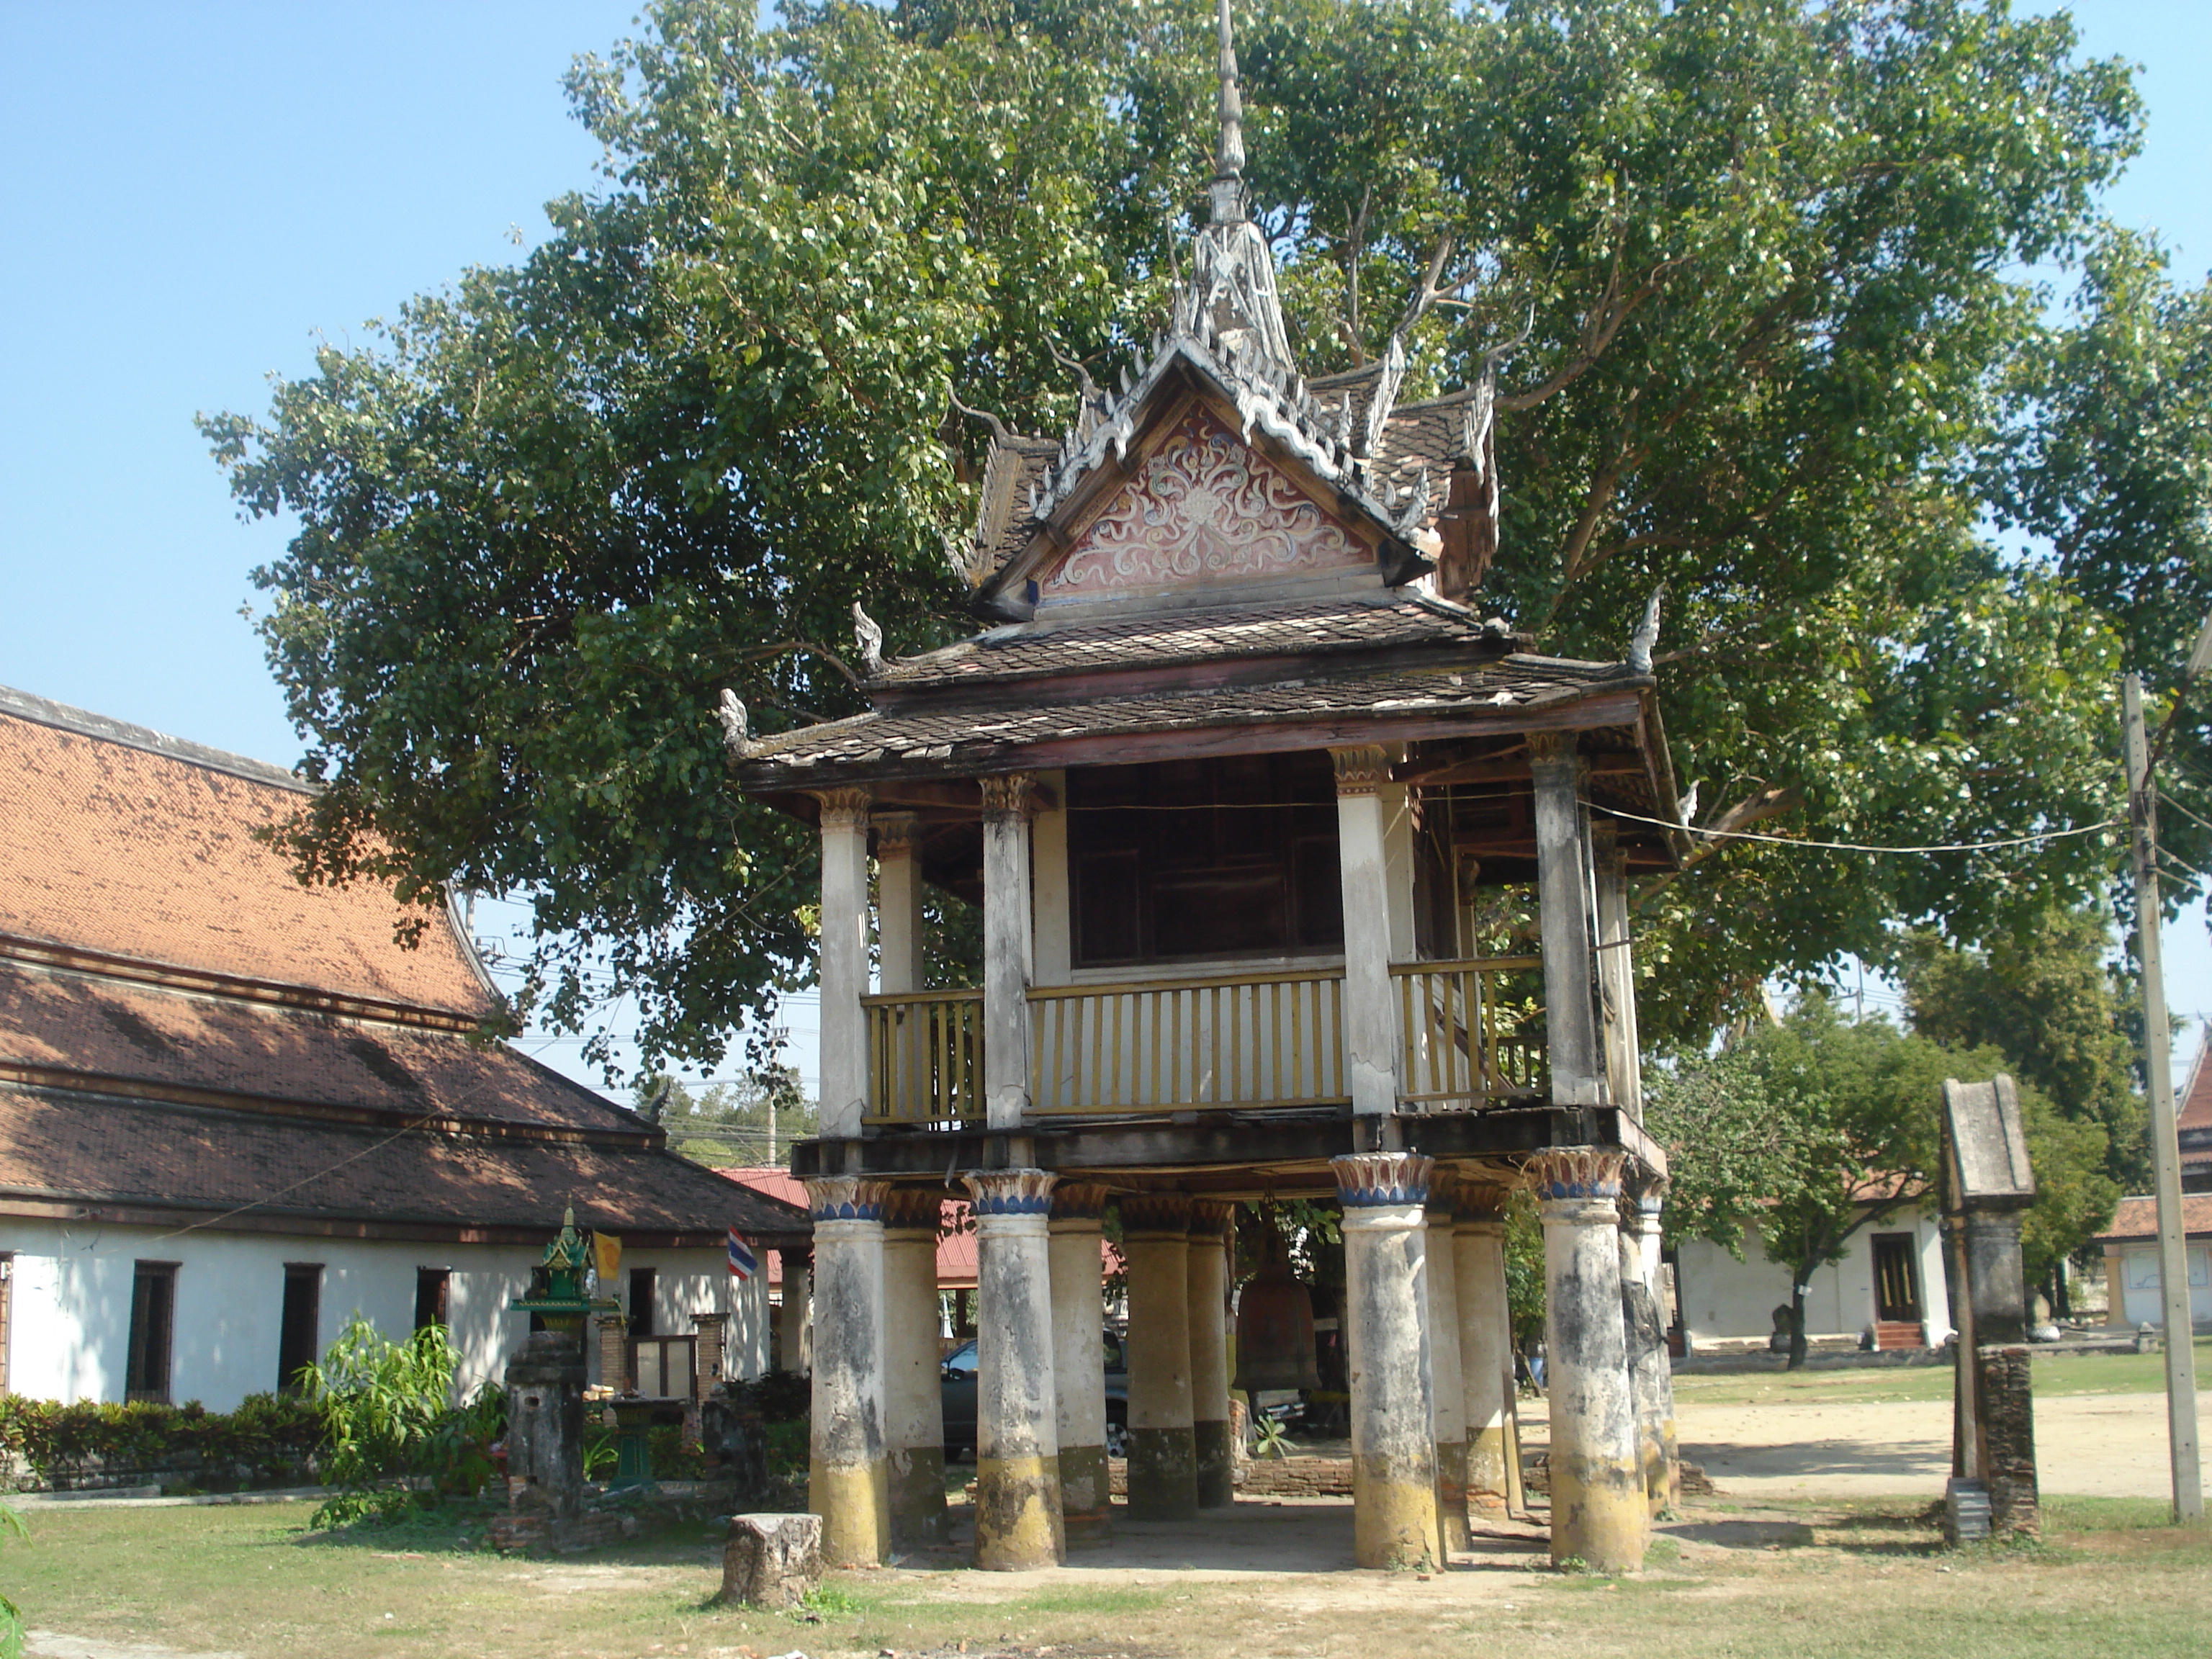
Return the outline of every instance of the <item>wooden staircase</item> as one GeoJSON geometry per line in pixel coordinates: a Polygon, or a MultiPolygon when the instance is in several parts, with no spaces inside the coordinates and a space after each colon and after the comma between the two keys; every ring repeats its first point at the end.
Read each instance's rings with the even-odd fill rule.
{"type": "Polygon", "coordinates": [[[1919,1322],[1878,1321],[1875,1325],[1876,1351],[1920,1349],[1925,1346],[1923,1325],[1919,1322]]]}

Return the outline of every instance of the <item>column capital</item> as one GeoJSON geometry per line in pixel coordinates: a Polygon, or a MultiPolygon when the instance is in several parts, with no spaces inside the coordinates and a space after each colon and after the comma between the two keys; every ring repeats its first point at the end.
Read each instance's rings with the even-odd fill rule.
{"type": "Polygon", "coordinates": [[[1007,1216],[1048,1215],[1051,1207],[1051,1195],[1056,1176],[1036,1168],[969,1171],[962,1176],[972,1196],[974,1214],[980,1218],[1007,1216]]]}
{"type": "Polygon", "coordinates": [[[1625,1152],[1616,1150],[1572,1148],[1541,1153],[1528,1158],[1524,1167],[1532,1178],[1538,1200],[1547,1204],[1595,1200],[1617,1202],[1621,1194],[1625,1152]]]}
{"type": "Polygon", "coordinates": [[[1378,1152],[1337,1156],[1329,1160],[1339,1185],[1340,1200],[1346,1210],[1424,1205],[1435,1163],[1426,1155],[1407,1152],[1378,1152]]]}
{"type": "Polygon", "coordinates": [[[1051,1195],[1051,1215],[1053,1219],[1095,1223],[1101,1221],[1109,1194],[1109,1188],[1102,1183],[1062,1181],[1054,1185],[1051,1195]]]}
{"type": "Polygon", "coordinates": [[[1026,771],[984,775],[978,780],[981,794],[983,816],[986,822],[1028,821],[1038,810],[1034,776],[1026,771]]]}
{"type": "Polygon", "coordinates": [[[779,1259],[787,1274],[793,1270],[811,1271],[813,1250],[809,1247],[780,1247],[778,1250],[779,1259]]]}
{"type": "Polygon", "coordinates": [[[834,828],[866,828],[868,817],[868,809],[872,799],[872,792],[865,787],[847,787],[812,792],[820,806],[819,824],[824,830],[834,828]]]}
{"type": "Polygon", "coordinates": [[[886,1194],[882,1205],[882,1218],[886,1229],[904,1231],[927,1231],[933,1238],[940,1224],[944,1195],[940,1188],[893,1188],[886,1194]]]}
{"type": "Polygon", "coordinates": [[[1624,1184],[1625,1192],[1632,1207],[1640,1213],[1654,1217],[1660,1215],[1671,1185],[1670,1178],[1665,1175],[1638,1170],[1626,1175],[1624,1184]]]}
{"type": "Polygon", "coordinates": [[[1494,1180],[1463,1178],[1458,1182],[1454,1196],[1454,1210],[1458,1224],[1468,1226],[1502,1226],[1505,1218],[1505,1210],[1512,1188],[1507,1184],[1494,1180]]]}
{"type": "Polygon", "coordinates": [[[803,1183],[808,1196],[810,1215],[817,1222],[851,1221],[879,1222],[883,1219],[883,1206],[890,1188],[884,1182],[852,1176],[828,1176],[805,1178],[803,1183]]]}
{"type": "Polygon", "coordinates": [[[1579,751],[1577,736],[1571,732],[1538,732],[1529,734],[1528,740],[1531,771],[1540,783],[1547,773],[1577,781],[1585,767],[1579,751]]]}
{"type": "Polygon", "coordinates": [[[921,816],[918,812],[902,811],[872,813],[870,821],[875,833],[878,857],[894,854],[911,854],[918,844],[922,834],[921,816]]]}
{"type": "Polygon", "coordinates": [[[1178,1192],[1156,1192],[1124,1195],[1117,1201],[1125,1237],[1187,1237],[1190,1227],[1191,1201],[1188,1194],[1178,1192]]]}
{"type": "Polygon", "coordinates": [[[1187,1234],[1191,1239],[1218,1242],[1226,1238],[1230,1231],[1235,1212],[1234,1202],[1206,1199],[1194,1199],[1190,1205],[1190,1220],[1187,1234]]]}
{"type": "Polygon", "coordinates": [[[1389,761],[1386,750],[1379,744],[1334,747],[1329,750],[1334,768],[1337,793],[1340,797],[1373,795],[1389,780],[1389,761]]]}

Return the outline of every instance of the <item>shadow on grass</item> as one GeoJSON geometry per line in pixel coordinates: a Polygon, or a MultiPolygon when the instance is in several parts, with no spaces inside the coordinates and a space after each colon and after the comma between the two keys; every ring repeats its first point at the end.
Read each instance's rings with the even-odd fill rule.
{"type": "MultiPolygon", "coordinates": [[[[376,1554],[410,1556],[494,1554],[485,1540],[490,1521],[507,1511],[504,1503],[450,1501],[394,1520],[366,1519],[338,1527],[311,1528],[287,1540],[290,1547],[309,1551],[359,1551],[376,1554]]],[[[643,1515],[638,1534],[588,1550],[514,1556],[517,1561],[586,1566],[647,1566],[719,1564],[721,1531],[698,1517],[643,1515]]]]}

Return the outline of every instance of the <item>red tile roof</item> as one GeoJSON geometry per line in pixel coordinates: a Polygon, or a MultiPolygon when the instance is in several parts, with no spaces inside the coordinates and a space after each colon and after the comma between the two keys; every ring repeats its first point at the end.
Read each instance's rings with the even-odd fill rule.
{"type": "MultiPolygon", "coordinates": [[[[2155,1238],[2157,1232],[2156,1203],[2153,1195],[2136,1195],[2122,1198],[2111,1226],[2098,1236],[2098,1242],[2123,1243],[2155,1238]]],[[[2182,1194],[2184,1234],[2191,1237],[2212,1236],[2212,1193],[2182,1194]]]]}
{"type": "Polygon", "coordinates": [[[301,887],[283,854],[255,836],[294,817],[309,797],[306,786],[276,769],[0,690],[0,934],[170,966],[483,1018],[497,1010],[447,917],[438,915],[415,950],[395,943],[395,927],[410,915],[382,886],[301,887]]]}
{"type": "Polygon", "coordinates": [[[2212,1066],[2206,1063],[2208,1056],[2212,1056],[2212,1033],[2209,1033],[2191,1072],[2185,1093],[2179,1104],[2177,1127],[2182,1130],[2197,1129],[2212,1130],[2212,1066]]]}

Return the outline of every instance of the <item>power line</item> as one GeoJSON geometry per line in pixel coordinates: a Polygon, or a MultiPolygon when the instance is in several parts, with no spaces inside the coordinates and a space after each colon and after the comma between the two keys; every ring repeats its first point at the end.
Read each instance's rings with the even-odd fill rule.
{"type": "Polygon", "coordinates": [[[1584,805],[1611,816],[1719,841],[1748,841],[1808,849],[1844,851],[1884,854],[1911,855],[1982,852],[2037,844],[2126,826],[2124,820],[2105,820],[2092,824],[1972,843],[1887,846],[1825,841],[1768,835],[1757,832],[1705,829],[1627,811],[1613,806],[1585,800],[1584,805]]]}

